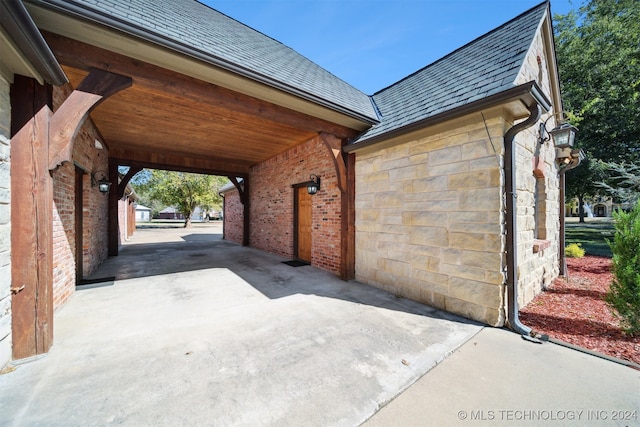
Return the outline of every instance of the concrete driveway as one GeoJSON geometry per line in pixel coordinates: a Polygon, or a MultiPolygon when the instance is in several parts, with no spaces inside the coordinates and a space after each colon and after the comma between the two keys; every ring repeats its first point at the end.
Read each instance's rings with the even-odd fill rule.
{"type": "Polygon", "coordinates": [[[219,225],[196,225],[193,229],[138,230],[118,257],[110,258],[93,277],[97,283],[80,287],[69,303],[56,314],[54,346],[46,357],[16,366],[15,371],[0,376],[0,425],[90,425],[275,425],[282,426],[359,425],[479,331],[481,326],[460,318],[355,282],[343,282],[335,276],[310,266],[292,267],[282,263],[286,259],[221,240],[219,225]]]}

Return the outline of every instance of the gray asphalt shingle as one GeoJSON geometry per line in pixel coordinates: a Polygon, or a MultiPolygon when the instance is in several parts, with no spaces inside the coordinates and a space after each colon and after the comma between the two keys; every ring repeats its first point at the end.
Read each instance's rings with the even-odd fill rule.
{"type": "Polygon", "coordinates": [[[98,15],[100,21],[129,32],[152,35],[157,39],[180,45],[187,51],[194,49],[207,58],[227,64],[234,69],[246,71],[248,75],[258,76],[277,87],[292,88],[294,93],[325,101],[329,105],[374,122],[378,119],[370,97],[283,44],[195,0],[76,0],[72,2],[63,0],[32,0],[33,3],[47,4],[52,3],[61,8],[85,15],[98,15]]]}
{"type": "Polygon", "coordinates": [[[357,139],[354,144],[368,140],[428,118],[482,99],[514,87],[516,78],[547,8],[547,3],[542,3],[492,31],[484,35],[437,61],[400,81],[374,94],[373,99],[381,115],[381,122],[371,128],[357,139]]]}
{"type": "Polygon", "coordinates": [[[195,0],[32,0],[28,0],[33,3],[50,4],[83,15],[97,15],[99,20],[119,29],[143,36],[148,35],[167,46],[176,45],[186,53],[195,52],[214,63],[227,65],[231,69],[274,85],[325,103],[339,110],[376,124],[352,143],[356,144],[512,88],[523,61],[548,6],[546,1],[426,67],[370,97],[283,44],[195,0]]]}

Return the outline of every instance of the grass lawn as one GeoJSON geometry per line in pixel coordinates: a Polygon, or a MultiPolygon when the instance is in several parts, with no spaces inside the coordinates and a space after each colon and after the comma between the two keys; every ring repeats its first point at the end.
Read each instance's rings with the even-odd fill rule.
{"type": "Polygon", "coordinates": [[[581,223],[568,219],[565,225],[565,231],[566,245],[573,243],[580,243],[582,247],[586,251],[586,255],[612,257],[611,251],[605,239],[613,240],[615,230],[613,224],[612,219],[608,218],[607,219],[599,218],[597,220],[590,218],[585,218],[586,223],[581,223]]]}

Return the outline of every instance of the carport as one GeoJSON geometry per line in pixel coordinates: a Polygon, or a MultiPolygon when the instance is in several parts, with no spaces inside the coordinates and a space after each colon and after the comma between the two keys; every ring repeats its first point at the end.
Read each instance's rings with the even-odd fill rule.
{"type": "Polygon", "coordinates": [[[311,266],[291,267],[283,263],[285,258],[220,239],[220,225],[204,224],[191,229],[139,230],[123,248],[119,257],[111,257],[94,275],[96,283],[82,287],[56,317],[56,344],[44,358],[19,366],[0,380],[0,393],[7,397],[0,402],[0,422],[10,420],[21,425],[66,425],[99,424],[153,425],[359,425],[479,331],[481,325],[359,283],[341,281],[337,276],[311,266]]]}
{"type": "MultiPolygon", "coordinates": [[[[144,167],[227,176],[237,186],[244,209],[243,245],[249,245],[251,233],[251,199],[269,183],[252,181],[251,168],[315,138],[323,144],[333,172],[323,181],[337,188],[337,209],[342,214],[335,246],[339,254],[339,274],[344,280],[354,276],[353,188],[349,186],[352,167],[340,148],[378,120],[368,97],[283,45],[194,1],[187,4],[195,10],[185,11],[185,3],[159,6],[145,1],[146,10],[134,18],[114,7],[55,1],[28,0],[24,4],[69,81],[69,94],[27,78],[17,78],[13,85],[12,194],[35,194],[34,199],[16,197],[12,202],[13,239],[12,244],[12,282],[24,284],[12,289],[13,354],[16,360],[49,351],[53,339],[54,275],[52,218],[45,213],[52,204],[51,177],[61,165],[73,163],[76,168],[76,199],[87,190],[83,175],[93,184],[102,173],[108,176],[112,189],[108,196],[108,255],[117,256],[119,246],[117,205],[129,180],[144,167]],[[86,124],[93,126],[96,143],[108,153],[107,171],[83,165],[74,152],[78,135],[86,124]],[[177,35],[160,24],[187,13],[182,33],[177,35]],[[203,12],[223,31],[203,34],[211,28],[196,19],[203,12]],[[119,181],[119,166],[129,166],[129,173],[119,181]],[[149,14],[150,8],[160,8],[158,15],[149,14]],[[175,6],[175,14],[164,9],[175,6]]],[[[87,243],[76,239],[76,263],[87,243]]]]}

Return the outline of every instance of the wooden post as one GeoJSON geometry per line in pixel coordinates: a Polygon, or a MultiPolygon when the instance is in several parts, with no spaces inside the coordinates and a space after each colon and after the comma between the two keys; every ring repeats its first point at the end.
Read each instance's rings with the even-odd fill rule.
{"type": "Polygon", "coordinates": [[[48,352],[53,342],[53,184],[49,169],[49,123],[52,113],[52,86],[40,86],[34,79],[16,75],[11,90],[11,178],[11,245],[12,257],[11,270],[13,359],[21,359],[48,352]]]}
{"type": "Polygon", "coordinates": [[[119,233],[118,208],[118,164],[112,161],[109,161],[109,180],[111,183],[111,187],[108,196],[108,256],[118,256],[120,239],[119,233]]]}
{"type": "Polygon", "coordinates": [[[341,193],[341,280],[350,280],[355,278],[355,154],[349,154],[345,156],[346,164],[346,191],[341,193]]]}
{"type": "Polygon", "coordinates": [[[243,237],[242,246],[250,246],[250,200],[249,189],[250,191],[249,182],[249,178],[247,175],[243,180],[243,189],[244,187],[243,196],[243,237]]]}
{"type": "Polygon", "coordinates": [[[331,154],[335,169],[338,187],[341,192],[341,262],[340,275],[342,280],[349,280],[355,278],[355,165],[355,155],[345,155],[342,151],[344,141],[333,135],[321,131],[320,138],[331,154]]]}

